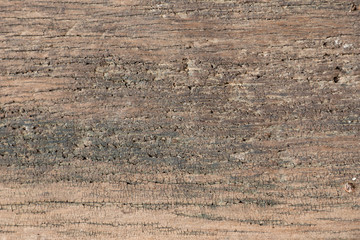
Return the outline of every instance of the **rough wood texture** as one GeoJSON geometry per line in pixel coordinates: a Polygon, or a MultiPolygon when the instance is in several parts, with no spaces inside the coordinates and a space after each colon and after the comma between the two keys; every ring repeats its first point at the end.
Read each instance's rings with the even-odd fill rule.
{"type": "Polygon", "coordinates": [[[0,239],[360,239],[360,206],[358,185],[360,169],[359,159],[360,147],[360,26],[359,1],[333,0],[272,1],[266,0],[168,0],[86,0],[51,1],[33,0],[0,0],[0,239]],[[344,191],[346,182],[353,183],[354,192],[344,191]]]}

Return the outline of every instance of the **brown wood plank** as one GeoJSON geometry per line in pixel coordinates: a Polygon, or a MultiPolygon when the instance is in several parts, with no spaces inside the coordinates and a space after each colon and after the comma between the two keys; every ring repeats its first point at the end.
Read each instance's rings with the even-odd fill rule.
{"type": "Polygon", "coordinates": [[[0,239],[360,239],[359,163],[360,137],[360,1],[332,0],[273,1],[263,0],[189,0],[185,1],[135,0],[0,0],[0,239]]]}

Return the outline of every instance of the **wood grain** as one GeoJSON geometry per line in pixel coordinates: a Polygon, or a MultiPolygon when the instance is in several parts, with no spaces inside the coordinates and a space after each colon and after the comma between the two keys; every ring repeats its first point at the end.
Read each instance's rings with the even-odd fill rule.
{"type": "Polygon", "coordinates": [[[0,0],[0,239],[360,239],[359,165],[360,141],[360,2],[340,0],[296,0],[292,1],[274,0],[190,0],[186,1],[134,0],[0,0]],[[354,192],[345,191],[345,183],[353,183],[354,192]]]}

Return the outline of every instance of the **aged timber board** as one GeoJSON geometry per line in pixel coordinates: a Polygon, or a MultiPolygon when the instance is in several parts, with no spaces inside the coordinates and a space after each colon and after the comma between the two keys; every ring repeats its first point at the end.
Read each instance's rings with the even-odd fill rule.
{"type": "Polygon", "coordinates": [[[360,1],[330,0],[187,0],[0,0],[0,239],[310,239],[360,239],[360,122],[360,1]]]}

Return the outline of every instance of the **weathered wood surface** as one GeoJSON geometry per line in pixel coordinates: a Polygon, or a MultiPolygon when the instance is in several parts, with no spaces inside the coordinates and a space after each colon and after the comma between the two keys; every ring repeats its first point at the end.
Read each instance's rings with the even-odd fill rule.
{"type": "Polygon", "coordinates": [[[360,175],[359,155],[360,151],[360,26],[359,1],[331,0],[324,1],[242,0],[141,1],[123,0],[51,0],[0,0],[0,239],[360,239],[360,206],[358,186],[360,175]],[[350,194],[343,189],[346,182],[354,183],[355,191],[350,194]]]}

